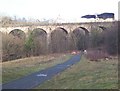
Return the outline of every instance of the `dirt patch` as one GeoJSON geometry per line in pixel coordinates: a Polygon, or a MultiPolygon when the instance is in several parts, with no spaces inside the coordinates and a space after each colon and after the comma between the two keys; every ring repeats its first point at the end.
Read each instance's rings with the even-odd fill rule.
{"type": "Polygon", "coordinates": [[[100,61],[102,60],[100,59],[103,59],[107,61],[107,60],[112,59],[114,58],[107,53],[107,52],[100,50],[87,50],[87,52],[86,57],[91,61],[97,61],[95,62],[100,61]]]}

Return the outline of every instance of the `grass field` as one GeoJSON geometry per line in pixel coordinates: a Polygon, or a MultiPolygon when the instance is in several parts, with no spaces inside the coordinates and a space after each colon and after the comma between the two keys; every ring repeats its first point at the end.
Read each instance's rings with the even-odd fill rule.
{"type": "Polygon", "coordinates": [[[42,70],[49,67],[53,66],[57,64],[62,63],[68,60],[72,55],[70,54],[53,54],[49,55],[36,57],[33,57],[21,59],[10,61],[1,63],[2,65],[2,81],[0,82],[5,83],[6,83],[13,80],[17,79],[32,73],[35,72],[42,70]]]}
{"type": "Polygon", "coordinates": [[[108,60],[102,60],[98,62],[94,61],[90,61],[83,56],[80,62],[74,65],[70,68],[69,68],[63,72],[53,77],[52,79],[45,82],[41,85],[35,88],[38,89],[118,89],[118,60],[116,59],[111,59],[107,61],[108,60]]]}

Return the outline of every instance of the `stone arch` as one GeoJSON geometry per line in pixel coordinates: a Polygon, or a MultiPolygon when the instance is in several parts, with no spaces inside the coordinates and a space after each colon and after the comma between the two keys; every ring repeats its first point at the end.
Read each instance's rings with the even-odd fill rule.
{"type": "Polygon", "coordinates": [[[40,28],[37,28],[33,29],[33,31],[31,33],[33,39],[34,47],[33,52],[34,50],[34,55],[37,56],[41,54],[45,54],[47,51],[47,33],[44,29],[40,28]]]}
{"type": "Polygon", "coordinates": [[[55,31],[60,31],[58,30],[62,31],[60,30],[64,31],[67,35],[68,33],[69,32],[65,29],[61,27],[58,27],[51,32],[53,33],[55,31]]]}
{"type": "Polygon", "coordinates": [[[104,32],[108,29],[107,28],[101,25],[102,26],[97,26],[92,29],[91,34],[93,32],[100,33],[104,32]]]}
{"type": "Polygon", "coordinates": [[[68,34],[67,30],[66,30],[63,28],[59,27],[57,28],[51,32],[51,46],[52,52],[62,52],[66,51],[68,47],[67,48],[68,45],[67,41],[68,43],[68,34]]]}
{"type": "Polygon", "coordinates": [[[75,43],[74,44],[75,49],[79,50],[83,50],[86,49],[86,44],[87,46],[86,41],[88,36],[86,35],[89,35],[89,31],[85,28],[83,27],[79,27],[75,29],[74,29],[72,33],[71,34],[71,41],[74,41],[71,43],[75,43]]]}
{"type": "Polygon", "coordinates": [[[16,37],[21,38],[25,38],[26,34],[25,36],[25,32],[19,29],[15,29],[10,32],[8,33],[16,37]]]}
{"type": "Polygon", "coordinates": [[[32,35],[33,35],[37,37],[38,36],[48,35],[47,34],[47,33],[44,29],[40,28],[35,28],[34,30],[33,28],[32,35]]]}
{"type": "Polygon", "coordinates": [[[106,30],[107,30],[107,28],[103,26],[99,26],[99,28],[103,30],[103,31],[106,30]]]}
{"type": "Polygon", "coordinates": [[[79,33],[85,35],[85,31],[81,28],[75,28],[73,31],[74,35],[75,33],[78,34],[79,33]]]}
{"type": "Polygon", "coordinates": [[[86,35],[89,34],[89,30],[84,27],[78,27],[84,30],[86,35]]]}

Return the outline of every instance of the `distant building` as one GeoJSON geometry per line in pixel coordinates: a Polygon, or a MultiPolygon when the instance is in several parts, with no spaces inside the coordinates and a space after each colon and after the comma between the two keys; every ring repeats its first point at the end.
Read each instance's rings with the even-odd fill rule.
{"type": "Polygon", "coordinates": [[[104,20],[109,18],[110,20],[110,18],[114,20],[114,13],[101,13],[103,14],[99,14],[98,13],[97,18],[101,19],[105,19],[104,20]]]}
{"type": "Polygon", "coordinates": [[[86,15],[81,17],[82,18],[88,18],[86,19],[94,18],[95,20],[96,16],[94,15],[86,15]]]}
{"type": "Polygon", "coordinates": [[[83,18],[96,20],[102,22],[109,21],[113,21],[114,19],[114,13],[101,13],[103,14],[93,15],[85,15],[80,18],[83,18]]]}

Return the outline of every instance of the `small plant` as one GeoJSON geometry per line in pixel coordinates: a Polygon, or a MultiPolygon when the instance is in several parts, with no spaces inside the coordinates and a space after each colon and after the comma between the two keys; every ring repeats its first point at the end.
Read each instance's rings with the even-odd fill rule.
{"type": "Polygon", "coordinates": [[[26,40],[25,42],[24,49],[27,57],[28,56],[32,55],[32,54],[34,46],[33,37],[31,32],[29,36],[26,40]]]}

